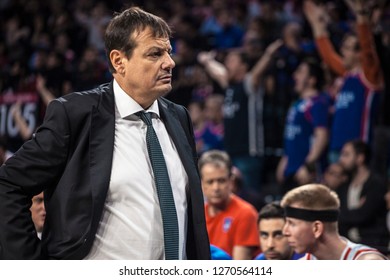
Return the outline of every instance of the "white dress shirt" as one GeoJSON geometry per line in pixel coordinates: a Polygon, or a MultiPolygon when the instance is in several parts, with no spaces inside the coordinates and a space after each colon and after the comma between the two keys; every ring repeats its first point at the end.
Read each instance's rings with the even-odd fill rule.
{"type": "MultiPolygon", "coordinates": [[[[109,188],[102,216],[93,246],[86,259],[131,259],[135,260],[158,259],[164,259],[164,244],[162,220],[153,174],[146,143],[146,125],[135,113],[144,109],[121,89],[114,79],[114,92],[116,108],[115,117],[115,136],[112,169],[109,188]]],[[[188,178],[180,159],[175,146],[159,116],[159,110],[157,100],[146,111],[153,113],[152,123],[158,137],[165,158],[173,192],[178,219],[179,229],[179,259],[186,259],[187,206],[186,189],[188,185],[188,178]]]]}

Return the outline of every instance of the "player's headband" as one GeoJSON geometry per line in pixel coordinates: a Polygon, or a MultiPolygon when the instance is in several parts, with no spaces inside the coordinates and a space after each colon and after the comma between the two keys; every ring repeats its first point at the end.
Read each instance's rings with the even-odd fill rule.
{"type": "Polygon", "coordinates": [[[336,222],[338,219],[339,211],[337,210],[313,210],[298,208],[291,207],[287,206],[286,208],[285,206],[285,216],[287,217],[294,218],[307,221],[315,221],[317,220],[325,222],[336,222]]]}

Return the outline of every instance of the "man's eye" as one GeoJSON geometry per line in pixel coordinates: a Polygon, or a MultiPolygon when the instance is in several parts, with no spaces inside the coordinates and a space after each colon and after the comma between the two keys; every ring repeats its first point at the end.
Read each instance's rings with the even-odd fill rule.
{"type": "Polygon", "coordinates": [[[274,238],[277,239],[281,239],[285,236],[281,233],[278,233],[274,235],[274,238]]]}
{"type": "Polygon", "coordinates": [[[224,184],[228,181],[224,178],[221,178],[217,180],[219,184],[224,184]]]}
{"type": "Polygon", "coordinates": [[[161,52],[154,52],[150,54],[152,55],[150,56],[157,57],[161,55],[161,52]]]}

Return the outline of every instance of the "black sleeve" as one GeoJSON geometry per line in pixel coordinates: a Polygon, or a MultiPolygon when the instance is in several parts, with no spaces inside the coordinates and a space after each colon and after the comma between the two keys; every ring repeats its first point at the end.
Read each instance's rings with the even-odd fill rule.
{"type": "Polygon", "coordinates": [[[32,222],[30,209],[32,197],[47,188],[55,186],[61,175],[65,166],[68,152],[69,134],[68,118],[63,104],[59,101],[55,100],[48,106],[44,122],[34,135],[32,139],[28,141],[9,159],[5,163],[0,169],[0,259],[42,259],[40,242],[36,235],[33,222],[32,222]]]}

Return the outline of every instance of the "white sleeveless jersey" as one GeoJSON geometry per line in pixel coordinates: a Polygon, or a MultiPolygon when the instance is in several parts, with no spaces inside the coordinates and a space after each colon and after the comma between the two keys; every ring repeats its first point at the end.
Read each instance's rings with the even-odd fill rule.
{"type": "MultiPolygon", "coordinates": [[[[376,249],[368,246],[366,245],[354,243],[349,240],[345,238],[343,238],[347,243],[346,247],[343,251],[340,257],[340,260],[355,260],[359,258],[361,256],[369,253],[372,254],[376,254],[384,258],[384,259],[388,259],[376,249]]],[[[310,260],[317,260],[317,258],[313,255],[309,253],[308,253],[301,259],[310,260]]]]}

